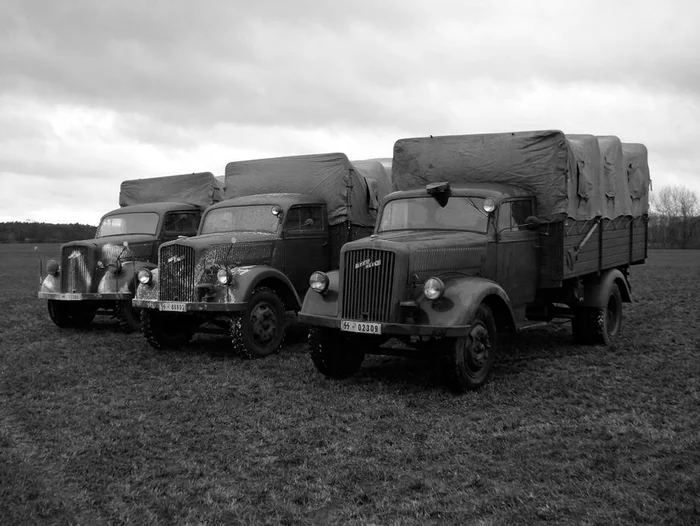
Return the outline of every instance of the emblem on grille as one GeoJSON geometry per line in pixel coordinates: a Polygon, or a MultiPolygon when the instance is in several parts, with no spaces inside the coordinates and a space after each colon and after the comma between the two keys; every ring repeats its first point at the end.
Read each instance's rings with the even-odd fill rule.
{"type": "Polygon", "coordinates": [[[177,263],[184,260],[185,258],[185,256],[181,255],[177,256],[176,254],[176,256],[172,256],[167,259],[167,262],[171,264],[173,263],[177,263]]]}
{"type": "Polygon", "coordinates": [[[354,267],[356,269],[366,269],[380,266],[382,261],[378,259],[373,261],[370,259],[366,259],[355,264],[354,267]]]}
{"type": "Polygon", "coordinates": [[[74,250],[68,257],[68,259],[77,259],[81,257],[81,252],[78,250],[74,250]]]}

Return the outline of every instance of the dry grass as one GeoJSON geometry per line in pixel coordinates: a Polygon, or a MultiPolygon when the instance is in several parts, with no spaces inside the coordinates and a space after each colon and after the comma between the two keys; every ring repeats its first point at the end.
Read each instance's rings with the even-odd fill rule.
{"type": "MultiPolygon", "coordinates": [[[[345,381],[328,381],[314,370],[302,344],[284,348],[280,355],[262,361],[244,361],[230,354],[223,338],[198,337],[186,351],[157,353],[138,335],[123,335],[109,318],[86,332],[62,331],[51,324],[43,301],[36,299],[37,269],[31,246],[0,246],[0,339],[0,516],[3,524],[97,524],[101,523],[270,524],[530,524],[544,522],[560,524],[691,524],[700,522],[700,443],[698,410],[700,394],[700,252],[653,252],[647,265],[633,268],[631,280],[636,303],[626,306],[624,336],[615,348],[573,346],[568,324],[524,334],[499,361],[496,377],[481,391],[456,398],[444,388],[438,370],[431,363],[384,357],[370,357],[359,374],[345,381]]],[[[42,252],[57,256],[58,246],[48,246],[42,252]]]]}

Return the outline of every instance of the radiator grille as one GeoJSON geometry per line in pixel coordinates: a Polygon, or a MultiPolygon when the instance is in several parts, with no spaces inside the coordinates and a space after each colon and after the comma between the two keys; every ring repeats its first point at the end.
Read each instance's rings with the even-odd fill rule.
{"type": "Polygon", "coordinates": [[[159,299],[163,301],[196,301],[195,276],[195,251],[192,247],[176,244],[161,247],[159,253],[159,299]]]}
{"type": "Polygon", "coordinates": [[[372,249],[361,249],[346,252],[344,256],[344,265],[342,291],[342,317],[346,319],[379,322],[385,322],[390,321],[392,308],[392,290],[393,292],[395,254],[387,251],[372,249]]]}
{"type": "Polygon", "coordinates": [[[74,246],[63,248],[61,269],[62,283],[62,291],[70,293],[86,293],[90,292],[92,281],[92,273],[88,263],[88,247],[74,246]]]}

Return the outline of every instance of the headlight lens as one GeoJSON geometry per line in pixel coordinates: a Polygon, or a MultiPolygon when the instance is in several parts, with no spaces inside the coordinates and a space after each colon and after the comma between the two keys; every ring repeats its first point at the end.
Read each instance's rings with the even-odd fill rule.
{"type": "Polygon", "coordinates": [[[145,284],[149,284],[152,280],[152,274],[150,270],[144,268],[140,270],[139,271],[137,275],[139,283],[145,284]]]}
{"type": "Polygon", "coordinates": [[[230,276],[227,270],[225,269],[219,269],[217,273],[217,279],[219,283],[224,285],[228,284],[230,280],[230,276]]]}
{"type": "Polygon", "coordinates": [[[52,260],[48,261],[46,267],[47,273],[53,276],[57,276],[59,272],[59,266],[58,262],[52,259],[52,260]]]}
{"type": "Polygon", "coordinates": [[[324,273],[319,271],[314,271],[311,275],[309,279],[309,283],[311,288],[316,292],[322,294],[328,289],[329,285],[329,280],[328,275],[324,273]]]}
{"type": "Polygon", "coordinates": [[[444,292],[444,283],[440,279],[435,277],[431,277],[425,282],[423,290],[424,294],[428,299],[433,300],[440,298],[444,292]]]}

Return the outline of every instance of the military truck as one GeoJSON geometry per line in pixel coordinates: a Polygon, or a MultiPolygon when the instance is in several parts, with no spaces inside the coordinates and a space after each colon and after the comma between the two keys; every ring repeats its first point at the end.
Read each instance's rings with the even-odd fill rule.
{"type": "Polygon", "coordinates": [[[143,179],[127,180],[121,183],[119,200],[120,208],[108,212],[101,219],[94,239],[74,241],[62,245],[60,263],[54,260],[47,261],[46,272],[38,297],[47,300],[50,319],[60,328],[84,328],[90,325],[97,314],[115,315],[124,331],[137,330],[141,323],[139,313],[131,306],[136,286],[136,274],[143,268],[154,268],[160,244],[177,238],[196,234],[203,209],[223,198],[223,182],[209,172],[196,173],[143,179]]]}
{"type": "Polygon", "coordinates": [[[403,139],[395,142],[392,173],[395,190],[381,205],[375,231],[371,237],[344,245],[338,271],[313,273],[298,319],[310,326],[309,349],[315,368],[328,377],[347,377],[358,370],[367,352],[401,354],[418,349],[443,361],[448,382],[455,391],[480,388],[492,373],[499,336],[558,318],[571,320],[575,340],[588,344],[610,344],[618,337],[622,323],[622,303],[632,301],[628,278],[630,266],[643,263],[647,255],[647,201],[649,174],[645,152],[636,146],[635,169],[623,166],[623,145],[617,137],[568,136],[557,130],[403,139]]]}
{"type": "Polygon", "coordinates": [[[162,244],[159,250],[158,269],[141,271],[134,305],[142,309],[142,329],[145,337],[155,349],[182,347],[197,332],[215,332],[228,334],[235,350],[247,358],[265,357],[280,350],[287,324],[284,314],[299,311],[301,298],[308,287],[308,276],[315,269],[337,269],[340,247],[345,243],[371,234],[383,188],[389,188],[388,175],[380,163],[362,163],[362,169],[340,152],[235,162],[226,165],[226,200],[205,210],[197,237],[162,244]]]}

